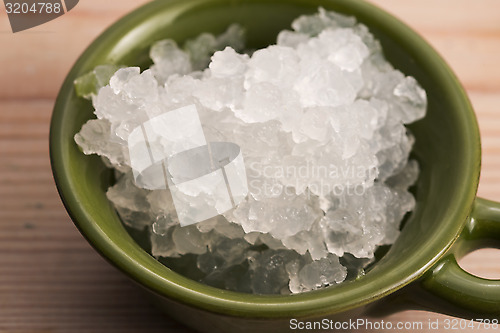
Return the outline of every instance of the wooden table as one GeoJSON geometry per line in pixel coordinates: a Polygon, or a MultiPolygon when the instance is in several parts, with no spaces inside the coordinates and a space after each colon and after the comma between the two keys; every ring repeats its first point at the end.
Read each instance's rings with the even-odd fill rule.
{"type": "MultiPolygon", "coordinates": [[[[147,1],[143,0],[116,0],[110,1],[82,0],[76,8],[62,17],[26,32],[12,34],[3,6],[0,6],[0,270],[0,333],[27,332],[120,332],[190,332],[185,328],[166,317],[143,299],[140,291],[125,277],[102,259],[81,236],[68,217],[59,198],[52,178],[48,154],[48,141],[49,123],[55,97],[63,79],[78,56],[93,39],[119,17],[147,1]]],[[[477,113],[481,130],[483,149],[483,166],[479,194],[489,199],[500,200],[500,34],[500,0],[374,0],[377,4],[398,16],[418,31],[437,48],[448,61],[466,87],[477,113]]],[[[483,276],[500,278],[500,250],[484,250],[461,261],[463,266],[483,276]]],[[[393,321],[424,321],[448,318],[441,315],[416,311],[406,311],[383,319],[393,321]]],[[[473,332],[492,332],[493,330],[478,329],[473,332]]]]}

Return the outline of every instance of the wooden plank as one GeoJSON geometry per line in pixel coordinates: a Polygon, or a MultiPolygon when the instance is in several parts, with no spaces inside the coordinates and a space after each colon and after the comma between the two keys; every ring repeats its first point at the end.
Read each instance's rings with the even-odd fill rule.
{"type": "Polygon", "coordinates": [[[490,92],[494,93],[500,91],[500,82],[497,77],[500,77],[500,67],[497,65],[500,52],[500,32],[485,36],[481,35],[453,35],[430,33],[426,33],[425,37],[437,50],[449,64],[460,80],[467,89],[485,92],[490,92]]]}
{"type": "Polygon", "coordinates": [[[480,0],[476,1],[464,0],[422,0],[418,1],[404,0],[369,0],[375,4],[396,16],[415,29],[421,31],[425,34],[429,32],[444,32],[461,36],[469,34],[474,35],[489,33],[500,33],[500,28],[499,19],[497,10],[499,5],[497,0],[480,0]]]}
{"type": "Polygon", "coordinates": [[[131,1],[97,1],[81,1],[77,7],[66,15],[40,26],[20,33],[12,34],[4,11],[0,11],[0,43],[0,45],[8,45],[8,50],[0,51],[0,63],[5,65],[2,68],[2,79],[0,83],[0,99],[41,98],[52,99],[57,93],[67,73],[78,57],[91,42],[107,27],[119,18],[147,1],[143,0],[131,1]]]}

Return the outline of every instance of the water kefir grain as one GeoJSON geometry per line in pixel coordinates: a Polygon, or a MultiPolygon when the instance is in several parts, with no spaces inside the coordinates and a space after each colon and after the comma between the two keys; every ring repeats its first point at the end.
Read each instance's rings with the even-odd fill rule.
{"type": "MultiPolygon", "coordinates": [[[[415,139],[405,126],[425,116],[427,102],[425,93],[414,78],[404,75],[385,60],[380,44],[367,29],[353,18],[320,9],[316,15],[298,17],[292,24],[293,30],[284,30],[278,35],[277,44],[244,54],[244,31],[234,24],[222,35],[203,34],[179,47],[173,40],[158,41],[151,49],[152,67],[141,73],[138,67],[119,69],[111,78],[110,83],[91,95],[97,118],[87,122],[74,138],[85,154],[98,154],[118,175],[116,184],[108,189],[107,194],[124,223],[130,227],[149,230],[152,255],[168,262],[184,261],[184,273],[205,283],[227,289],[257,293],[298,293],[336,284],[359,275],[372,260],[377,246],[392,244],[398,236],[401,219],[416,206],[414,198],[408,189],[416,181],[419,171],[417,162],[408,158],[415,139]],[[203,222],[181,227],[168,189],[149,190],[136,185],[132,171],[127,141],[132,130],[154,117],[187,106],[194,106],[200,118],[206,140],[210,142],[231,142],[240,146],[246,169],[248,195],[236,207],[203,222]]],[[[190,205],[195,206],[211,199],[194,197],[190,205]]],[[[90,74],[96,76],[110,69],[104,66],[90,74]]],[[[155,142],[159,149],[165,148],[169,142],[155,142]]]]}

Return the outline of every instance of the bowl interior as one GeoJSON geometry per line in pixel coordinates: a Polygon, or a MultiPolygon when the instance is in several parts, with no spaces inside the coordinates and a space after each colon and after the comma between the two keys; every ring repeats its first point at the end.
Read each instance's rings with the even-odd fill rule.
{"type": "Polygon", "coordinates": [[[59,94],[52,119],[50,144],[52,164],[56,182],[66,208],[81,232],[102,255],[136,281],[159,294],[202,308],[233,314],[256,315],[268,317],[276,316],[317,314],[342,311],[372,301],[416,279],[442,255],[458,235],[469,213],[478,182],[480,158],[478,129],[474,115],[462,88],[448,67],[429,45],[405,25],[386,13],[362,1],[354,0],[268,0],[178,0],[172,1],[155,1],[137,10],[114,25],[98,38],[79,59],[69,74],[59,94]],[[134,66],[140,65],[144,69],[149,66],[148,49],[154,41],[170,37],[180,42],[204,32],[220,33],[231,23],[239,23],[247,29],[248,47],[257,48],[274,43],[278,31],[289,27],[292,20],[300,15],[316,12],[318,6],[356,16],[360,22],[365,23],[382,43],[386,56],[396,68],[417,78],[428,94],[429,106],[427,117],[409,127],[417,139],[413,154],[419,160],[422,172],[416,187],[417,207],[408,220],[400,237],[383,258],[364,276],[336,287],[294,296],[260,296],[229,292],[202,285],[179,275],[159,263],[134,242],[123,226],[104,194],[112,180],[111,172],[106,169],[98,157],[82,155],[72,138],[87,120],[93,117],[91,103],[75,96],[72,81],[100,64],[111,63],[134,66]]]}

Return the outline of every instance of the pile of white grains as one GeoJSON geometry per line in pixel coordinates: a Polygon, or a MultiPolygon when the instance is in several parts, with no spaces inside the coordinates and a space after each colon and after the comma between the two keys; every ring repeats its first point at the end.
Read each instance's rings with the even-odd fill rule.
{"type": "MultiPolygon", "coordinates": [[[[298,293],[340,283],[348,277],[356,278],[373,259],[377,246],[393,244],[397,238],[403,217],[415,208],[415,201],[408,189],[416,181],[419,171],[417,162],[408,158],[415,139],[404,126],[424,117],[427,104],[425,92],[414,79],[393,68],[384,58],[380,44],[367,29],[353,18],[320,9],[318,14],[296,18],[291,30],[279,32],[277,44],[244,54],[244,30],[233,24],[223,35],[216,36],[206,33],[186,42],[181,49],[172,39],[153,44],[150,54],[154,64],[142,73],[138,67],[120,68],[104,65],[76,81],[77,92],[92,99],[97,119],[89,120],[74,138],[85,154],[97,154],[116,171],[116,184],[108,189],[107,195],[124,223],[131,228],[147,229],[150,235],[152,255],[164,261],[173,263],[184,260],[185,274],[204,283],[226,289],[262,294],[279,293],[298,293]],[[137,185],[131,166],[128,139],[131,132],[149,119],[188,106],[197,111],[207,142],[230,142],[239,146],[244,162],[249,193],[235,207],[201,222],[182,227],[168,188],[148,189],[137,185]],[[90,86],[100,88],[93,93],[84,91],[90,86]]],[[[199,203],[193,193],[193,207],[199,203]]]]}

